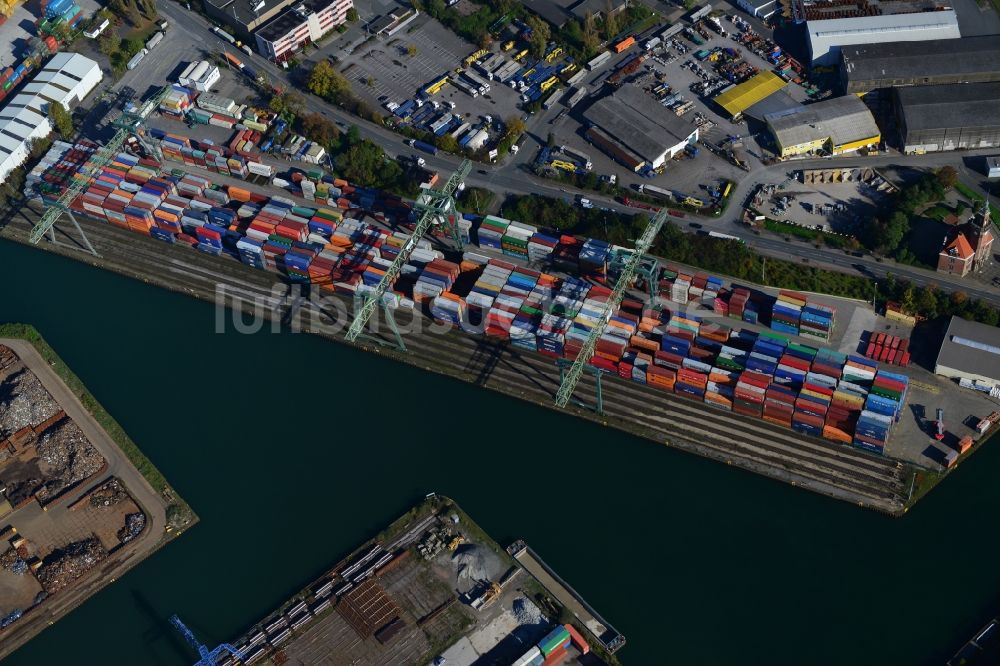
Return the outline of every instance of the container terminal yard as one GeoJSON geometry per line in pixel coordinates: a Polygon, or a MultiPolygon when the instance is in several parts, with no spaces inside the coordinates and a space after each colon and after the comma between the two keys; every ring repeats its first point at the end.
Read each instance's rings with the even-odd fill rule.
{"type": "MultiPolygon", "coordinates": [[[[912,391],[906,374],[860,355],[824,348],[841,327],[860,337],[858,311],[846,316],[804,294],[784,293],[770,297],[751,286],[724,285],[722,280],[667,269],[646,279],[656,286],[656,307],[645,307],[642,292],[634,290],[614,315],[613,333],[603,337],[591,364],[606,375],[600,412],[573,408],[578,415],[861,505],[898,516],[911,498],[914,479],[904,407],[912,391]]],[[[354,293],[373,287],[406,242],[411,206],[397,197],[300,171],[270,183],[222,152],[209,163],[205,152],[182,140],[176,151],[185,169],[120,152],[72,204],[101,256],[94,264],[207,299],[227,298],[230,305],[286,322],[320,306],[301,296],[302,282],[326,299],[325,327],[318,316],[301,323],[303,329],[329,333],[332,304],[337,303],[343,325],[354,293]],[[233,178],[234,173],[263,183],[259,188],[233,178]]],[[[459,222],[458,232],[480,247],[460,253],[442,237],[422,240],[393,289],[395,320],[404,327],[436,319],[452,331],[405,336],[405,354],[377,345],[362,345],[423,367],[549,406],[561,383],[556,358],[574,358],[613,282],[615,249],[592,240],[550,235],[526,225],[490,217],[459,222]],[[480,320],[485,335],[460,333],[458,322],[480,320]]],[[[94,146],[57,144],[29,176],[29,188],[51,199],[92,156],[94,146]]],[[[39,213],[28,208],[13,217],[3,234],[22,241],[39,213]]],[[[581,377],[576,397],[594,394],[598,380],[588,372],[581,377]]],[[[63,224],[56,238],[85,248],[83,240],[63,224]]],[[[919,384],[940,396],[943,392],[930,375],[919,384]]],[[[392,342],[395,336],[382,325],[381,342],[392,342]]],[[[44,243],[45,249],[68,251],[56,244],[44,243]]]]}
{"type": "Polygon", "coordinates": [[[567,664],[618,664],[613,654],[625,644],[625,638],[564,583],[521,541],[504,551],[451,500],[432,494],[372,540],[357,549],[221,650],[205,665],[256,664],[443,664],[466,666],[476,663],[514,664],[520,666],[567,664]]]}
{"type": "Polygon", "coordinates": [[[4,657],[159,548],[179,532],[167,523],[168,498],[153,489],[115,442],[28,340],[0,337],[0,539],[0,658],[4,657]]]}

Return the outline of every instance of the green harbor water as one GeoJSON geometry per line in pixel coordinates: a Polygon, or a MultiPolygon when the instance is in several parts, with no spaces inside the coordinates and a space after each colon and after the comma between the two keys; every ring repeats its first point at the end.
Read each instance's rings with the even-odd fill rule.
{"type": "Polygon", "coordinates": [[[629,639],[620,656],[625,664],[941,665],[988,617],[1000,611],[999,440],[984,448],[905,518],[894,520],[744,472],[310,336],[289,334],[216,334],[213,306],[20,245],[0,241],[0,271],[6,287],[0,302],[0,320],[33,323],[202,518],[200,523],[7,659],[4,666],[64,664],[179,665],[195,661],[166,620],[176,612],[210,645],[234,636],[431,490],[452,496],[502,544],[522,536],[629,639]]]}

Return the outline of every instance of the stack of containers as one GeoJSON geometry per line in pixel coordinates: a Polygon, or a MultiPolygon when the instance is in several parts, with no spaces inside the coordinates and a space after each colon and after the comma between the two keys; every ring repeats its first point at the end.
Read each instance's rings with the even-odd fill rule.
{"type": "Polygon", "coordinates": [[[831,307],[823,305],[807,303],[802,309],[801,318],[799,328],[800,335],[813,337],[825,341],[829,341],[834,326],[835,310],[831,307]]]}
{"type": "Polygon", "coordinates": [[[571,635],[563,625],[560,625],[555,628],[538,643],[538,647],[546,658],[542,663],[546,666],[553,664],[561,664],[566,655],[571,642],[571,635]]]}
{"type": "Polygon", "coordinates": [[[42,16],[47,19],[51,19],[62,15],[71,8],[75,3],[71,0],[42,0],[41,5],[42,16]]]}
{"type": "Polygon", "coordinates": [[[579,270],[583,277],[593,279],[603,283],[606,279],[607,275],[607,265],[611,255],[611,245],[604,241],[593,239],[587,239],[581,247],[579,257],[579,270]]]}
{"type": "Polygon", "coordinates": [[[744,314],[747,306],[750,302],[750,291],[742,287],[734,289],[730,298],[728,305],[728,316],[740,320],[744,320],[744,314]]]}
{"type": "Polygon", "coordinates": [[[413,288],[413,299],[415,303],[421,303],[432,300],[450,289],[461,272],[459,264],[434,257],[434,259],[425,264],[413,288]]]}
{"type": "Polygon", "coordinates": [[[539,262],[547,260],[551,255],[559,243],[559,239],[555,237],[538,232],[532,235],[527,247],[529,262],[539,262]]]}
{"type": "MultiPolygon", "coordinates": [[[[468,308],[486,318],[486,335],[511,339],[512,344],[551,356],[575,358],[591,331],[608,315],[608,321],[591,363],[625,378],[813,435],[882,452],[893,422],[899,417],[907,387],[906,377],[879,370],[876,361],[790,342],[785,336],[767,331],[757,334],[644,307],[641,302],[625,299],[618,310],[605,314],[610,290],[573,277],[562,280],[499,260],[467,252],[460,265],[446,261],[423,240],[403,270],[404,284],[412,284],[415,301],[428,302],[434,319],[454,324],[464,321],[468,308]],[[452,292],[462,272],[478,274],[466,298],[452,292]]],[[[283,197],[268,198],[239,187],[216,188],[208,179],[179,171],[161,178],[156,164],[122,152],[90,176],[80,175],[80,164],[89,161],[94,147],[57,145],[41,160],[49,168],[28,175],[33,187],[50,186],[49,199],[75,179],[89,182],[72,207],[114,224],[146,233],[163,240],[188,243],[212,254],[230,253],[249,265],[284,272],[294,280],[310,280],[329,290],[347,294],[377,283],[408,238],[344,216],[343,210],[302,207],[283,197]]],[[[578,254],[591,252],[592,247],[569,238],[549,238],[542,245],[553,250],[554,260],[581,262],[578,254]]],[[[691,292],[712,295],[714,281],[698,276],[691,292]]],[[[397,306],[415,307],[413,302],[394,292],[397,306]]],[[[370,190],[360,195],[368,202],[378,200],[370,190]]],[[[352,197],[345,182],[336,187],[352,197]]]]}
{"type": "Polygon", "coordinates": [[[766,396],[771,380],[770,376],[750,370],[747,370],[741,373],[734,392],[733,411],[740,414],[757,418],[761,418],[766,396]]]}
{"type": "Polygon", "coordinates": [[[670,300],[680,304],[684,304],[688,303],[689,299],[690,282],[691,278],[687,275],[679,273],[672,283],[670,290],[670,300]]]}
{"type": "Polygon", "coordinates": [[[511,222],[507,227],[505,232],[501,239],[501,248],[504,254],[513,258],[524,260],[528,260],[529,256],[529,242],[533,235],[537,233],[537,228],[516,222],[511,222]]]}
{"type": "Polygon", "coordinates": [[[513,662],[511,666],[542,666],[545,660],[545,658],[538,646],[534,646],[520,657],[513,662]]]}
{"type": "Polygon", "coordinates": [[[481,247],[485,247],[502,250],[503,242],[503,238],[511,221],[493,216],[487,216],[482,222],[478,230],[478,243],[481,247]]]}
{"type": "Polygon", "coordinates": [[[795,335],[798,335],[802,309],[806,303],[806,296],[793,292],[781,291],[778,296],[772,308],[770,329],[777,331],[795,335]]]}
{"type": "Polygon", "coordinates": [[[193,102],[193,96],[188,89],[178,85],[172,85],[170,90],[160,103],[159,110],[163,112],[177,116],[182,116],[190,110],[193,102]]]}

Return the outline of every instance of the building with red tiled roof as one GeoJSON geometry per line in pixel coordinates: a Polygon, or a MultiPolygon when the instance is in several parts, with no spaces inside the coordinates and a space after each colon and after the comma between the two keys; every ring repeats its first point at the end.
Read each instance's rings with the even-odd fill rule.
{"type": "Polygon", "coordinates": [[[980,208],[966,224],[954,227],[945,237],[943,248],[939,254],[937,269],[940,272],[965,276],[969,273],[980,269],[987,263],[995,238],[992,229],[989,206],[984,202],[980,208]]]}

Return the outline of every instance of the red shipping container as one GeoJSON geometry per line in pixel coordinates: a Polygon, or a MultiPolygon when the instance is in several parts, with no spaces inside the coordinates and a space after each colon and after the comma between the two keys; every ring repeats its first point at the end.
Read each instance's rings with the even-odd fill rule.
{"type": "Polygon", "coordinates": [[[900,367],[908,367],[910,359],[910,354],[908,351],[903,353],[902,357],[899,362],[900,367]]]}
{"type": "Polygon", "coordinates": [[[564,626],[570,635],[571,641],[574,646],[581,654],[585,655],[589,653],[590,649],[589,645],[580,633],[575,628],[573,625],[567,623],[564,626]]]}
{"type": "Polygon", "coordinates": [[[865,351],[865,356],[870,357],[872,357],[873,353],[875,349],[875,343],[872,341],[868,343],[866,353],[865,351]]]}

